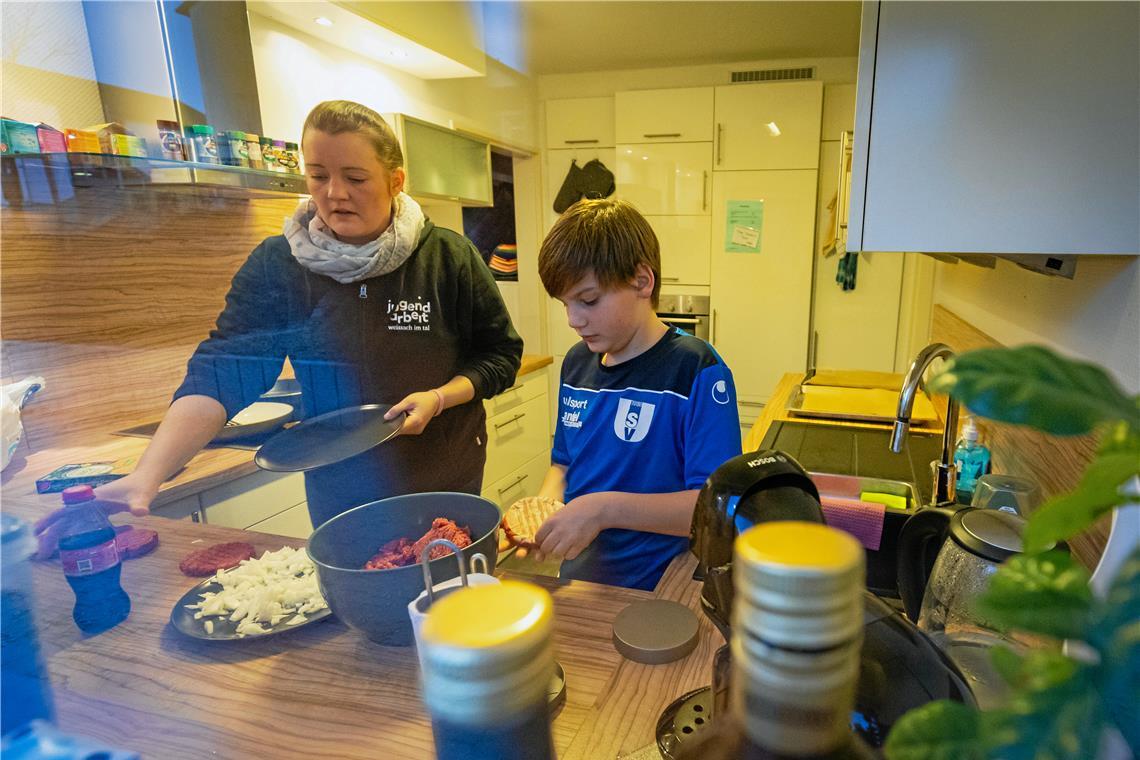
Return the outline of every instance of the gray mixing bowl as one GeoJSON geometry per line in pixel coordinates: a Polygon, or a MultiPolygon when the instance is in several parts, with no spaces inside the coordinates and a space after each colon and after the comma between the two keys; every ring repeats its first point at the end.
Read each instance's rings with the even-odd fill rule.
{"type": "MultiPolygon", "coordinates": [[[[422,567],[418,564],[386,570],[362,570],[365,564],[384,543],[403,536],[415,540],[425,534],[435,518],[445,517],[470,530],[473,543],[461,551],[465,566],[470,568],[470,557],[479,552],[488,560],[488,572],[493,572],[497,554],[500,511],[493,502],[478,496],[462,493],[440,492],[398,496],[369,503],[345,512],[321,525],[309,538],[307,550],[315,565],[320,588],[334,615],[351,627],[361,630],[369,639],[380,644],[404,646],[413,644],[413,634],[406,606],[424,590],[422,567]]],[[[435,584],[459,575],[458,564],[453,555],[430,561],[430,567],[435,584]]]]}

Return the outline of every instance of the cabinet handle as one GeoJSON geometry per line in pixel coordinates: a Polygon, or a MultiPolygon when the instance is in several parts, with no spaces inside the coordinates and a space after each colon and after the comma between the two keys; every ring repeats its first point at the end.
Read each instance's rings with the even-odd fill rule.
{"type": "Polygon", "coordinates": [[[515,384],[510,387],[502,392],[504,394],[509,392],[521,390],[523,386],[522,384],[515,384]]]}
{"type": "Polygon", "coordinates": [[[707,194],[708,174],[708,170],[702,172],[702,210],[707,210],[707,194]]]}
{"type": "Polygon", "coordinates": [[[656,138],[678,138],[682,136],[681,133],[656,133],[654,134],[644,134],[643,137],[653,139],[656,138]]]}
{"type": "Polygon", "coordinates": [[[716,341],[718,320],[717,319],[717,311],[714,307],[712,310],[712,321],[711,330],[712,334],[710,342],[715,346],[716,341]]]}
{"type": "Polygon", "coordinates": [[[662,282],[679,282],[681,278],[677,277],[672,277],[662,276],[662,282]]]}
{"type": "Polygon", "coordinates": [[[715,150],[716,156],[716,165],[721,165],[722,160],[723,124],[718,121],[716,128],[716,146],[715,150]]]}
{"type": "Polygon", "coordinates": [[[668,324],[696,325],[701,321],[697,318],[673,317],[665,317],[661,319],[668,324]]]}
{"type": "Polygon", "coordinates": [[[596,139],[586,139],[564,140],[564,144],[595,144],[599,142],[599,140],[595,138],[596,139]]]}
{"type": "Polygon", "coordinates": [[[516,422],[520,420],[525,417],[525,413],[520,413],[508,420],[494,425],[495,429],[498,430],[506,426],[516,422]]]}
{"type": "Polygon", "coordinates": [[[506,492],[521,484],[528,476],[524,474],[518,477],[515,481],[508,485],[502,488],[497,489],[500,496],[501,496],[506,492]]]}

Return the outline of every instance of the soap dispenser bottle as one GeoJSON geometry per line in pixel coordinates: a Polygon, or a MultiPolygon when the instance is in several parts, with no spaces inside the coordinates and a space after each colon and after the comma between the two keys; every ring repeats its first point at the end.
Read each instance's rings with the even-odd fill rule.
{"type": "Polygon", "coordinates": [[[954,454],[954,464],[957,471],[956,490],[957,502],[965,504],[970,504],[979,477],[990,472],[991,455],[988,448],[978,440],[980,434],[972,416],[967,416],[963,425],[962,436],[958,442],[954,454]]]}

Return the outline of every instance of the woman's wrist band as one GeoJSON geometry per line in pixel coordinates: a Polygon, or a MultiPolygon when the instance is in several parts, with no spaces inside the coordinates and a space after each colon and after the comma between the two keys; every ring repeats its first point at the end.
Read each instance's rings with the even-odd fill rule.
{"type": "Polygon", "coordinates": [[[444,398],[442,393],[437,389],[433,388],[432,391],[437,397],[437,408],[433,416],[433,417],[437,417],[441,414],[444,409],[444,398]]]}

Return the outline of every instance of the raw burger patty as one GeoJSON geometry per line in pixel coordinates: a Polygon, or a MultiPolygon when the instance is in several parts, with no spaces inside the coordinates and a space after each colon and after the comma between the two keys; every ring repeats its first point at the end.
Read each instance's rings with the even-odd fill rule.
{"type": "Polygon", "coordinates": [[[122,559],[133,559],[147,554],[155,549],[158,544],[158,533],[152,529],[140,528],[136,529],[131,526],[118,526],[116,530],[116,546],[122,559]]]}
{"type": "Polygon", "coordinates": [[[185,557],[180,563],[179,568],[184,574],[192,576],[209,576],[222,569],[227,569],[237,566],[241,561],[253,558],[255,551],[254,545],[244,542],[232,542],[218,544],[193,552],[185,557]]]}

